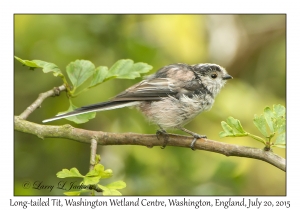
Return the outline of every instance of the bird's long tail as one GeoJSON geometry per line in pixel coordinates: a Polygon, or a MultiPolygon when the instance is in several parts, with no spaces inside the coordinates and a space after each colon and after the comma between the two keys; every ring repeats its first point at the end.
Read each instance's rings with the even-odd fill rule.
{"type": "Polygon", "coordinates": [[[138,101],[106,101],[108,102],[104,102],[82,107],[70,112],[62,114],[56,115],[55,117],[41,121],[44,123],[60,119],[69,117],[83,114],[93,112],[109,110],[115,109],[132,106],[137,105],[141,102],[138,101]]]}

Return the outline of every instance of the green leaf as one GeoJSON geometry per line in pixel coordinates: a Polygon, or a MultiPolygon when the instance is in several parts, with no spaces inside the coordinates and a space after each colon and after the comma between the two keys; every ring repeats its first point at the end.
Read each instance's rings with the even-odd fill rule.
{"type": "Polygon", "coordinates": [[[268,137],[269,135],[267,131],[266,124],[266,120],[264,116],[262,115],[260,116],[254,115],[254,119],[253,120],[254,124],[265,137],[268,137]]]}
{"type": "Polygon", "coordinates": [[[269,108],[271,107],[266,107],[264,110],[264,116],[267,123],[270,129],[270,132],[273,133],[275,132],[276,128],[275,123],[274,125],[275,116],[271,109],[269,108]]]}
{"type": "Polygon", "coordinates": [[[286,143],[286,137],[285,132],[280,134],[279,134],[276,139],[274,145],[285,145],[286,143]]]}
{"type": "Polygon", "coordinates": [[[145,63],[140,62],[136,63],[129,59],[122,59],[113,64],[113,66],[109,69],[105,66],[100,66],[96,68],[93,74],[92,80],[88,88],[96,86],[108,80],[113,78],[124,79],[133,79],[141,76],[141,74],[149,72],[152,68],[153,67],[145,63]]]}
{"type": "Polygon", "coordinates": [[[219,133],[220,137],[225,137],[234,136],[233,130],[224,120],[223,122],[222,120],[221,125],[224,131],[222,131],[219,133]]]}
{"type": "Polygon", "coordinates": [[[100,176],[98,171],[95,171],[94,169],[92,170],[91,170],[84,176],[89,177],[93,177],[100,176]]]}
{"type": "Polygon", "coordinates": [[[98,184],[98,187],[103,190],[103,195],[122,195],[119,191],[115,189],[111,189],[105,186],[98,184]]]}
{"type": "Polygon", "coordinates": [[[139,74],[145,73],[151,70],[152,68],[153,67],[145,63],[134,63],[132,60],[128,59],[122,59],[118,61],[117,61],[109,70],[106,78],[110,78],[113,77],[121,79],[132,79],[142,76],[139,74]]]}
{"type": "Polygon", "coordinates": [[[102,179],[104,179],[109,178],[113,176],[113,173],[111,169],[106,169],[105,171],[100,174],[102,179]]]}
{"type": "Polygon", "coordinates": [[[111,169],[104,170],[104,166],[102,164],[99,164],[95,165],[93,170],[90,171],[85,175],[84,182],[85,185],[90,185],[98,183],[100,180],[101,179],[109,178],[112,177],[113,174],[111,169]]]}
{"type": "MultiPolygon", "coordinates": [[[[90,120],[91,119],[95,118],[96,114],[95,112],[92,112],[84,114],[68,117],[64,119],[66,119],[70,121],[74,122],[78,124],[84,123],[90,120]]],[[[79,107],[76,107],[76,106],[72,104],[71,100],[69,100],[70,104],[70,105],[67,111],[57,113],[60,114],[61,114],[73,111],[79,107]]]]}
{"type": "Polygon", "coordinates": [[[33,61],[26,60],[22,60],[22,59],[15,56],[15,60],[16,59],[23,64],[31,68],[29,69],[32,70],[35,68],[42,68],[42,70],[45,74],[46,73],[52,72],[54,76],[63,76],[63,75],[60,69],[55,64],[39,60],[31,60],[33,61]]]}
{"type": "Polygon", "coordinates": [[[234,134],[241,134],[245,133],[245,132],[239,120],[232,117],[228,117],[227,120],[228,125],[232,127],[233,129],[234,134]]]}
{"type": "Polygon", "coordinates": [[[93,175],[91,176],[98,175],[102,172],[104,172],[104,166],[101,164],[96,164],[93,169],[94,170],[92,170],[89,172],[88,173],[86,176],[88,176],[88,174],[89,174],[93,175]]]}
{"type": "Polygon", "coordinates": [[[280,133],[285,132],[285,107],[281,105],[277,104],[279,105],[273,105],[273,111],[268,107],[265,108],[264,113],[264,114],[266,121],[270,128],[271,133],[277,132],[280,133]]]}
{"type": "Polygon", "coordinates": [[[286,126],[286,119],[282,117],[277,117],[279,118],[275,118],[274,121],[275,131],[279,134],[285,132],[286,126]]]}
{"type": "Polygon", "coordinates": [[[99,163],[101,160],[101,158],[99,154],[96,154],[95,160],[95,164],[99,164],[99,163]]]}
{"type": "Polygon", "coordinates": [[[89,87],[93,87],[104,82],[105,78],[107,77],[108,71],[108,67],[104,66],[100,66],[96,68],[93,74],[91,83],[90,83],[89,87]]]}
{"type": "Polygon", "coordinates": [[[274,147],[283,148],[287,148],[286,147],[285,143],[284,145],[276,144],[274,145],[272,146],[274,147]]]}
{"type": "Polygon", "coordinates": [[[277,131],[278,133],[282,133],[285,132],[286,128],[286,124],[284,123],[286,123],[286,119],[284,118],[277,118],[276,123],[277,131]]]}
{"type": "Polygon", "coordinates": [[[98,187],[104,191],[105,191],[109,190],[107,187],[99,184],[97,184],[98,187]]]}
{"type": "Polygon", "coordinates": [[[94,167],[94,171],[95,169],[103,179],[112,177],[113,175],[113,173],[111,169],[108,169],[104,170],[104,166],[100,164],[98,164],[94,167]]]}
{"type": "Polygon", "coordinates": [[[27,60],[22,60],[24,59],[19,58],[16,56],[14,56],[16,60],[17,60],[22,63],[22,64],[26,66],[35,68],[39,68],[41,66],[38,66],[35,62],[27,60]]]}
{"type": "Polygon", "coordinates": [[[44,73],[47,73],[52,72],[54,76],[58,76],[63,74],[62,73],[61,71],[55,64],[46,62],[45,61],[37,60],[33,60],[33,62],[34,62],[38,65],[40,65],[38,66],[44,69],[42,69],[44,73]]]}
{"type": "Polygon", "coordinates": [[[94,166],[94,170],[98,172],[99,173],[100,173],[104,172],[104,166],[101,164],[97,164],[94,166]]]}
{"type": "Polygon", "coordinates": [[[98,176],[104,179],[107,178],[109,178],[113,176],[113,173],[111,169],[108,169],[104,170],[104,166],[102,164],[98,164],[94,166],[94,169],[89,172],[88,173],[86,176],[98,176]]]}
{"type": "Polygon", "coordinates": [[[83,182],[84,185],[92,185],[97,184],[100,180],[101,177],[99,176],[95,176],[91,177],[85,176],[83,182]]]}
{"type": "Polygon", "coordinates": [[[64,192],[64,195],[71,196],[77,196],[81,194],[81,191],[70,191],[68,192],[64,192]]]}
{"type": "Polygon", "coordinates": [[[58,178],[63,178],[74,177],[83,178],[84,176],[80,174],[80,173],[77,168],[71,168],[70,170],[66,169],[64,169],[61,171],[60,171],[56,174],[58,178]]]}
{"type": "Polygon", "coordinates": [[[276,116],[279,117],[284,117],[285,119],[285,107],[279,104],[277,105],[273,105],[273,110],[276,116]]]}
{"type": "Polygon", "coordinates": [[[134,62],[132,60],[128,59],[123,59],[119,60],[114,64],[113,65],[109,70],[107,77],[117,77],[126,74],[126,72],[129,72],[132,67],[134,62]]]}
{"type": "Polygon", "coordinates": [[[103,191],[103,195],[108,196],[112,196],[110,195],[117,196],[123,195],[117,190],[113,189],[108,189],[110,190],[103,191]]]}
{"type": "MultiPolygon", "coordinates": [[[[128,75],[129,80],[130,79],[133,79],[137,77],[138,77],[142,76],[139,74],[143,74],[148,72],[153,68],[152,66],[147,64],[148,63],[139,62],[134,64],[131,71],[134,73],[132,74],[133,75],[128,75]],[[137,72],[135,73],[133,72],[137,72]]],[[[127,79],[127,76],[126,77],[127,79]]]]}
{"type": "Polygon", "coordinates": [[[245,132],[239,120],[236,119],[232,117],[228,117],[226,121],[228,122],[221,121],[221,125],[224,131],[221,131],[219,134],[219,135],[221,138],[226,137],[236,137],[247,136],[248,134],[249,133],[245,132]]]}
{"type": "Polygon", "coordinates": [[[93,75],[95,68],[94,64],[92,62],[85,60],[76,60],[75,62],[71,62],[66,68],[67,73],[74,87],[74,89],[78,88],[81,85],[92,75],[93,75]]]}
{"type": "Polygon", "coordinates": [[[111,189],[122,189],[126,187],[126,183],[123,181],[115,181],[117,182],[113,182],[105,186],[108,188],[111,189]]]}
{"type": "Polygon", "coordinates": [[[230,137],[232,135],[229,135],[225,132],[224,131],[220,131],[219,133],[219,137],[222,138],[226,137],[230,137]]]}

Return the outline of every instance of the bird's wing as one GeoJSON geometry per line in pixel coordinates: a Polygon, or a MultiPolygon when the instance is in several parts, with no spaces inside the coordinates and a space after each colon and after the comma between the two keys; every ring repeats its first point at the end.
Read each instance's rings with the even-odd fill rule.
{"type": "Polygon", "coordinates": [[[144,80],[137,84],[129,88],[108,101],[84,106],[73,111],[68,113],[58,115],[50,119],[45,120],[42,122],[47,122],[59,119],[91,112],[108,110],[137,105],[142,101],[151,101],[160,100],[165,97],[173,96],[173,97],[177,98],[184,94],[188,96],[194,94],[196,89],[199,87],[199,83],[192,81],[177,81],[175,86],[175,80],[168,78],[155,78],[148,80],[144,80]]]}
{"type": "Polygon", "coordinates": [[[42,122],[47,122],[59,119],[91,112],[108,110],[137,105],[142,101],[152,100],[161,100],[161,98],[166,97],[171,95],[174,96],[178,93],[174,88],[174,84],[171,79],[165,78],[157,78],[149,80],[145,80],[129,88],[112,99],[108,101],[89,105],[81,107],[71,112],[63,114],[58,115],[50,119],[45,120],[42,122]]]}
{"type": "Polygon", "coordinates": [[[164,97],[177,95],[176,94],[178,93],[175,87],[174,82],[172,79],[166,78],[157,78],[149,80],[144,80],[122,92],[110,100],[113,101],[132,101],[159,100],[164,97]]]}

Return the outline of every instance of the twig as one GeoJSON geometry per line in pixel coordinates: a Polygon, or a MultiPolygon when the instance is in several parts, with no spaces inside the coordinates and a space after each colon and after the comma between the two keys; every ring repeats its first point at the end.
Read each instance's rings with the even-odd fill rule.
{"type": "Polygon", "coordinates": [[[61,85],[61,86],[53,88],[53,89],[43,93],[39,94],[38,98],[28,107],[26,109],[19,117],[22,119],[27,119],[28,116],[35,110],[40,107],[43,101],[47,98],[51,96],[57,96],[61,93],[59,92],[66,90],[66,87],[63,85],[61,85]]]}
{"type": "MultiPolygon", "coordinates": [[[[91,147],[90,162],[90,166],[89,171],[93,170],[96,163],[96,157],[97,145],[97,141],[95,139],[91,139],[91,147]]],[[[93,189],[91,192],[91,195],[95,195],[95,193],[93,189]]],[[[97,188],[97,185],[93,185],[93,187],[97,188]]]]}
{"type": "MultiPolygon", "coordinates": [[[[154,146],[162,146],[164,142],[157,139],[156,135],[143,134],[127,133],[118,134],[114,133],[109,133],[98,131],[93,131],[75,128],[69,125],[58,126],[42,125],[23,120],[19,117],[16,116],[14,124],[15,126],[15,130],[35,135],[41,138],[64,138],[85,143],[91,143],[91,139],[95,139],[99,145],[142,145],[150,148],[154,146]]],[[[286,172],[286,166],[285,159],[269,151],[265,151],[261,149],[235,145],[206,139],[199,139],[195,144],[194,149],[203,150],[218,153],[227,156],[234,156],[251,158],[261,160],[271,164],[280,169],[286,172]]],[[[168,144],[168,146],[176,146],[189,148],[192,138],[190,137],[170,134],[168,144]]]]}
{"type": "Polygon", "coordinates": [[[90,169],[89,169],[90,171],[93,170],[96,162],[95,158],[96,158],[97,145],[97,141],[95,139],[91,139],[91,147],[90,162],[90,169]]]}

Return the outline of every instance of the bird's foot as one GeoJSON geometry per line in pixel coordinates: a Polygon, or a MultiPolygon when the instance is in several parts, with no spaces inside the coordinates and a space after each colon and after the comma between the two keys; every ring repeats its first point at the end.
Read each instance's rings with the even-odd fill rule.
{"type": "Polygon", "coordinates": [[[190,148],[193,150],[195,150],[194,146],[197,140],[201,138],[207,138],[207,136],[205,135],[200,135],[195,133],[193,134],[192,134],[194,138],[190,145],[190,148]]]}
{"type": "Polygon", "coordinates": [[[200,135],[189,130],[183,127],[179,127],[181,126],[177,127],[179,129],[193,136],[194,138],[190,145],[190,147],[192,150],[196,150],[194,148],[195,143],[197,140],[198,139],[203,138],[207,138],[207,136],[205,135],[200,135]]]}
{"type": "Polygon", "coordinates": [[[157,130],[156,134],[158,141],[159,139],[160,141],[159,136],[162,135],[164,139],[163,147],[162,145],[161,149],[164,149],[166,146],[169,140],[169,136],[167,132],[163,129],[159,129],[161,130],[157,130]]]}

